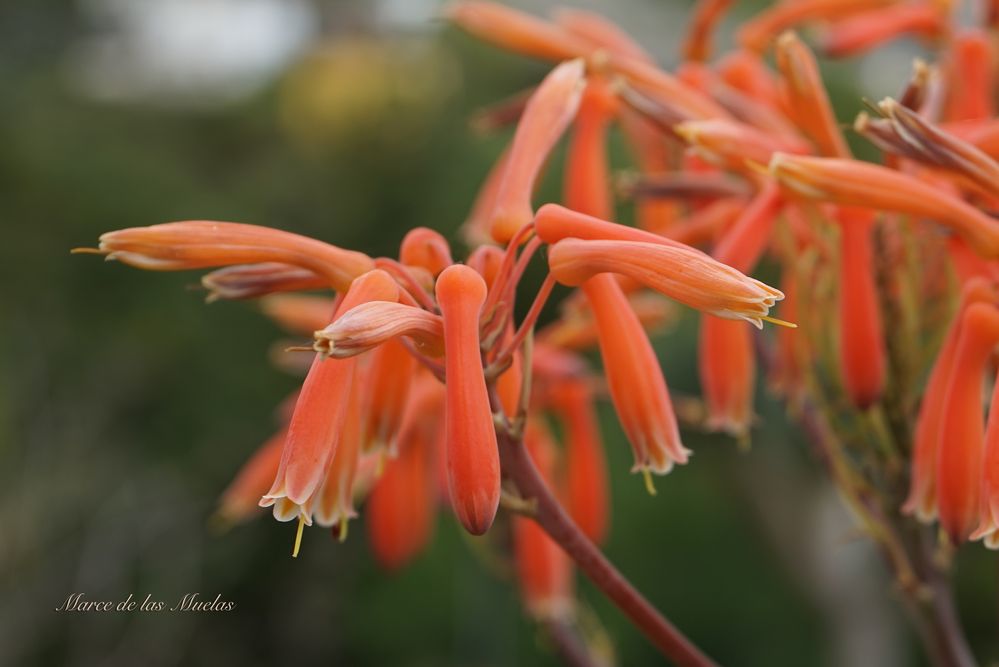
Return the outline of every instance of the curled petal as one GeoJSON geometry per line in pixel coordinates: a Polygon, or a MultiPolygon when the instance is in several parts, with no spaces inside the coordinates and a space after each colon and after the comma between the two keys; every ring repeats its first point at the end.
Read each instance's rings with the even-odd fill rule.
{"type": "Polygon", "coordinates": [[[416,307],[388,301],[372,301],[360,304],[345,312],[325,328],[314,332],[315,339],[314,346],[318,352],[333,358],[346,358],[365,352],[399,336],[410,337],[421,350],[432,356],[440,356],[443,351],[443,324],[441,317],[416,307]]]}

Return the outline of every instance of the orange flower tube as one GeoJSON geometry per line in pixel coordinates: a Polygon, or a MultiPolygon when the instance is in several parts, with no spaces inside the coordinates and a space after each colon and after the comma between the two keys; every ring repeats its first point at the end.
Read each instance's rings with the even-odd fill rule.
{"type": "Polygon", "coordinates": [[[474,269],[463,265],[453,265],[442,272],[437,280],[436,291],[444,322],[446,385],[445,428],[448,489],[453,508],[462,525],[473,535],[481,535],[489,529],[498,508],[500,493],[500,469],[497,443],[479,349],[479,317],[487,292],[485,282],[474,269]]]}
{"type": "Polygon", "coordinates": [[[777,65],[782,75],[783,91],[786,105],[798,127],[802,129],[817,146],[821,154],[831,157],[845,158],[850,157],[849,149],[839,128],[834,114],[814,56],[809,48],[791,31],[781,35],[777,43],[777,65]]]}
{"type": "Polygon", "coordinates": [[[567,450],[566,459],[566,503],[572,518],[584,533],[596,544],[602,543],[606,537],[609,523],[609,493],[605,455],[594,404],[593,391],[587,378],[574,378],[557,383],[552,389],[552,407],[563,426],[567,450]]]}
{"type": "Polygon", "coordinates": [[[965,311],[973,303],[992,303],[996,301],[997,295],[991,284],[983,278],[971,278],[964,287],[957,311],[948,329],[929,375],[915,425],[910,490],[902,510],[908,514],[914,514],[925,523],[933,520],[937,514],[937,463],[942,435],[941,429],[946,391],[953,371],[957,347],[965,311]]]}
{"type": "Polygon", "coordinates": [[[989,549],[999,549],[999,391],[994,390],[998,383],[994,385],[986,428],[982,483],[981,519],[979,525],[969,539],[976,540],[981,539],[989,549]]]}
{"type": "Polygon", "coordinates": [[[912,176],[881,166],[855,160],[798,156],[784,153],[775,153],[770,163],[770,172],[786,189],[798,196],[842,205],[864,207],[928,218],[949,227],[962,236],[980,256],[991,259],[999,258],[999,222],[973,206],[912,176]]]}
{"type": "Polygon", "coordinates": [[[985,367],[995,346],[999,341],[999,308],[991,304],[973,303],[965,309],[954,357],[952,370],[945,394],[943,412],[940,427],[940,444],[937,459],[938,508],[941,526],[955,545],[965,540],[979,523],[983,466],[984,428],[982,385],[985,367]]]}
{"type": "Polygon", "coordinates": [[[315,331],[324,327],[329,323],[331,315],[335,309],[335,300],[328,297],[309,296],[293,294],[268,295],[260,300],[260,307],[262,312],[288,332],[299,335],[311,335],[315,331]]]}
{"type": "Polygon", "coordinates": [[[762,329],[762,318],[768,317],[769,309],[784,296],[777,290],[745,275],[693,249],[650,243],[627,241],[589,241],[567,238],[551,246],[548,259],[552,274],[562,285],[579,286],[595,275],[603,273],[619,273],[686,305],[728,319],[744,319],[762,329]]]}
{"type": "Polygon", "coordinates": [[[418,362],[398,340],[391,340],[372,351],[371,355],[367,386],[362,389],[367,394],[364,412],[365,425],[362,451],[369,452],[380,450],[395,451],[397,438],[408,399],[412,381],[418,362]]]}
{"type": "Polygon", "coordinates": [[[398,457],[387,462],[382,476],[377,480],[365,505],[365,519],[372,551],[376,559],[384,568],[394,571],[406,565],[424,549],[433,534],[436,492],[432,434],[427,433],[426,429],[414,428],[400,441],[398,457]]]}
{"type": "Polygon", "coordinates": [[[839,308],[840,366],[845,388],[853,404],[860,409],[867,409],[879,400],[884,389],[886,372],[886,356],[877,286],[873,272],[875,263],[871,237],[875,214],[869,209],[839,208],[838,213],[841,235],[839,282],[839,308]]]}
{"type": "Polygon", "coordinates": [[[589,49],[585,43],[554,24],[520,11],[496,3],[476,0],[464,0],[453,4],[446,10],[447,18],[467,32],[487,42],[509,51],[547,60],[562,61],[585,55],[589,49]]]}
{"type": "Polygon", "coordinates": [[[367,387],[370,376],[369,369],[355,365],[352,370],[354,376],[349,393],[342,399],[346,404],[341,429],[336,438],[336,448],[313,506],[316,523],[323,527],[334,527],[334,533],[341,541],[346,539],[348,522],[357,516],[354,506],[354,484],[361,455],[362,444],[365,438],[365,405],[363,388],[367,387]]]}
{"type": "Polygon", "coordinates": [[[951,88],[948,92],[946,116],[949,121],[983,120],[991,119],[995,114],[995,59],[989,35],[982,30],[967,30],[958,34],[953,41],[949,64],[951,88]]]}
{"type": "Polygon", "coordinates": [[[858,55],[885,44],[893,39],[906,34],[914,34],[927,37],[937,36],[947,29],[947,17],[936,2],[905,2],[862,13],[837,23],[825,32],[821,40],[822,50],[826,55],[833,57],[844,57],[858,55]]]}
{"type": "MultiPolygon", "coordinates": [[[[698,349],[699,373],[708,411],[708,425],[711,429],[724,431],[738,438],[743,438],[747,435],[752,419],[756,366],[751,333],[744,323],[705,315],[701,320],[698,349]]],[[[713,254],[720,261],[742,271],[751,271],[758,261],[770,239],[770,235],[782,202],[779,189],[771,182],[766,184],[718,245],[713,254]]]]}
{"type": "Polygon", "coordinates": [[[535,182],[548,155],[573,118],[579,105],[585,82],[583,60],[574,60],[559,65],[544,79],[530,99],[518,124],[506,163],[505,172],[497,191],[490,226],[491,234],[496,241],[503,243],[510,241],[535,216],[531,201],[535,182]]]}
{"type": "MultiPolygon", "coordinates": [[[[325,477],[337,447],[338,438],[346,417],[347,397],[351,394],[356,359],[329,359],[317,353],[304,382],[292,415],[279,467],[271,488],[260,501],[261,506],[274,506],[274,516],[283,522],[297,517],[311,526],[313,499],[325,477]]],[[[398,298],[399,288],[388,274],[380,270],[373,270],[355,280],[345,295],[338,311],[343,312],[360,303],[376,299],[390,301],[398,298]]]]}
{"type": "Polygon", "coordinates": [[[895,2],[895,0],[795,0],[791,2],[780,2],[773,4],[750,20],[742,24],[736,35],[737,40],[743,47],[761,53],[779,35],[786,30],[804,22],[842,18],[895,2]]]}
{"type": "Polygon", "coordinates": [[[682,445],[668,389],[655,353],[641,324],[614,278],[609,275],[599,275],[584,282],[583,287],[591,306],[597,325],[601,353],[613,404],[635,455],[634,471],[650,471],[661,474],[669,472],[675,463],[684,464],[689,453],[682,445]]]}
{"type": "Polygon", "coordinates": [[[326,284],[338,291],[346,290],[354,278],[374,268],[373,260],[362,253],[345,250],[311,238],[271,228],[239,223],[207,221],[184,221],[107,232],[100,237],[99,252],[106,254],[108,259],[116,260],[142,269],[172,271],[254,263],[276,262],[306,269],[326,279],[326,284]]]}
{"type": "Polygon", "coordinates": [[[711,42],[714,31],[731,5],[734,0],[699,0],[695,5],[691,21],[681,48],[681,53],[684,59],[690,61],[701,62],[709,60],[712,46],[711,42]]]}

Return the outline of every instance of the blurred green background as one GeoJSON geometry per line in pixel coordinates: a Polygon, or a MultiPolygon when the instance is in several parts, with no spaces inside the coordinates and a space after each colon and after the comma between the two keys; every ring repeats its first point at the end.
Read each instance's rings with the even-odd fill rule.
{"type": "MultiPolygon", "coordinates": [[[[3,224],[0,351],[0,665],[270,665],[291,663],[341,665],[556,665],[541,633],[522,616],[513,583],[443,514],[432,547],[407,570],[387,576],[370,559],[361,520],[342,546],[318,528],[307,531],[301,558],[289,558],[294,528],[265,518],[217,536],[206,525],[219,494],[242,462],[275,427],[273,408],[299,382],[270,365],[267,351],[282,334],[248,303],[203,304],[194,274],[150,274],[67,252],[112,229],[194,217],[274,225],[375,254],[394,254],[406,229],[424,224],[453,236],[487,170],[510,134],[476,137],[466,122],[473,110],[537,82],[545,66],[478,44],[439,22],[436,1],[32,0],[0,4],[0,220],[3,224]],[[71,593],[118,601],[131,593],[175,604],[186,592],[235,601],[232,613],[58,614],[53,611],[71,593]]],[[[606,552],[652,601],[719,662],[734,665],[906,665],[923,663],[882,569],[777,406],[763,401],[751,452],[739,452],[728,438],[688,433],[694,461],[661,481],[655,498],[628,471],[631,455],[609,408],[603,406],[603,429],[612,468],[613,528],[606,552]]],[[[996,561],[974,546],[959,564],[962,612],[980,656],[996,660],[996,561]]],[[[661,0],[575,4],[607,12],[669,63],[687,5],[661,0]]],[[[659,658],[642,637],[584,582],[579,594],[607,631],[621,665],[657,664],[659,658]]],[[[696,394],[692,317],[657,343],[673,390],[696,394]]],[[[856,109],[857,85],[899,80],[912,53],[902,52],[861,77],[852,66],[833,69],[846,118],[856,109]]],[[[541,198],[558,199],[557,156],[541,198]]]]}

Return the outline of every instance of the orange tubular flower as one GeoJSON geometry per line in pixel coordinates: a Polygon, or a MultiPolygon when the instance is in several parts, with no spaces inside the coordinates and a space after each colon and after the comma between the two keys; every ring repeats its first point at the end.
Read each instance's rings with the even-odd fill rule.
{"type": "Polygon", "coordinates": [[[762,322],[775,302],[783,298],[782,293],[723,264],[698,251],[660,244],[628,241],[587,241],[569,238],[558,242],[551,247],[548,260],[552,275],[562,284],[577,286],[599,273],[620,273],[693,308],[728,319],[744,319],[761,328],[762,322]]]}
{"type": "Polygon", "coordinates": [[[406,265],[419,267],[427,270],[434,276],[438,275],[444,268],[454,263],[451,255],[449,243],[439,232],[425,227],[417,227],[407,233],[402,242],[400,252],[400,261],[406,265]]]}
{"type": "Polygon", "coordinates": [[[874,221],[874,213],[868,209],[839,208],[838,212],[841,234],[839,285],[839,318],[841,371],[848,396],[857,408],[866,409],[878,401],[884,389],[886,370],[885,351],[877,286],[873,273],[874,257],[871,237],[874,221]]]}
{"type": "Polygon", "coordinates": [[[778,2],[741,25],[736,35],[736,39],[743,47],[761,53],[779,35],[786,30],[802,23],[814,20],[824,20],[840,18],[867,11],[882,5],[892,4],[896,0],[795,0],[791,2],[778,2]]]}
{"type": "Polygon", "coordinates": [[[909,494],[902,509],[905,513],[914,514],[922,521],[929,522],[937,516],[937,463],[941,440],[945,436],[941,430],[947,387],[952,375],[964,314],[970,305],[977,303],[995,303],[997,295],[990,282],[982,278],[972,278],[964,287],[958,309],[946,334],[928,378],[916,422],[914,434],[911,481],[909,494]]]}
{"type": "Polygon", "coordinates": [[[988,34],[980,30],[968,30],[958,34],[952,42],[951,62],[948,64],[952,74],[948,79],[952,87],[948,92],[946,118],[951,121],[984,120],[992,118],[995,114],[995,80],[993,47],[988,34]]]}
{"type": "Polygon", "coordinates": [[[334,321],[323,329],[314,331],[315,340],[313,344],[316,351],[335,358],[348,358],[372,349],[400,335],[410,338],[421,352],[434,356],[443,355],[443,322],[439,316],[416,307],[387,301],[372,301],[357,305],[338,316],[334,321]]]}
{"type": "MultiPolygon", "coordinates": [[[[313,500],[324,478],[337,447],[337,443],[346,415],[346,397],[351,396],[356,359],[328,359],[317,353],[305,380],[291,419],[281,461],[273,485],[260,501],[261,506],[274,506],[274,516],[283,522],[297,517],[307,525],[311,525],[313,500]]],[[[389,275],[380,270],[373,270],[355,280],[344,297],[339,313],[348,310],[359,303],[377,299],[390,300],[398,298],[398,287],[389,275]]]]}
{"type": "Polygon", "coordinates": [[[542,82],[528,103],[519,123],[511,146],[504,176],[497,192],[490,227],[493,238],[502,244],[510,241],[518,231],[532,220],[534,211],[531,201],[534,185],[547,156],[574,116],[580,102],[585,82],[583,60],[575,60],[556,66],[542,82]]]}
{"type": "Polygon", "coordinates": [[[481,535],[489,529],[497,511],[500,494],[500,470],[496,435],[485,382],[479,348],[479,317],[487,292],[485,281],[472,269],[463,265],[453,265],[442,272],[437,280],[436,293],[443,317],[444,327],[446,383],[446,461],[449,495],[455,512],[463,526],[474,535],[481,535]]]}
{"type": "Polygon", "coordinates": [[[954,356],[952,372],[945,393],[943,413],[940,426],[940,444],[937,459],[938,508],[941,526],[954,544],[965,541],[978,524],[981,499],[981,487],[983,470],[984,426],[982,391],[983,374],[993,349],[999,341],[999,308],[991,304],[973,303],[965,310],[954,356]]]}
{"type": "Polygon", "coordinates": [[[773,72],[769,68],[760,55],[752,51],[742,49],[729,53],[721,59],[716,68],[719,75],[725,83],[745,94],[750,98],[766,105],[776,110],[783,110],[779,87],[773,72]]]}
{"type": "Polygon", "coordinates": [[[861,54],[878,47],[897,37],[907,34],[914,34],[926,37],[934,37],[943,33],[947,27],[947,16],[935,2],[906,2],[862,13],[837,23],[825,32],[822,39],[822,51],[827,55],[833,57],[843,57],[861,54]]]}
{"type": "Polygon", "coordinates": [[[669,473],[675,463],[684,464],[689,453],[682,445],[668,389],[655,353],[638,319],[612,276],[601,275],[581,282],[594,314],[598,328],[600,348],[612,400],[623,428],[632,446],[635,457],[634,471],[650,471],[661,474],[669,473]]]}
{"type": "Polygon", "coordinates": [[[980,256],[991,259],[999,258],[999,222],[973,206],[947,193],[929,186],[916,178],[882,166],[854,160],[797,156],[777,152],[770,162],[770,172],[786,189],[801,197],[850,206],[864,207],[928,218],[951,228],[962,236],[980,256]]]}
{"type": "MultiPolygon", "coordinates": [[[[968,538],[974,540],[982,539],[989,549],[999,549],[999,391],[993,390],[985,436],[985,449],[983,465],[981,515],[979,526],[968,538]]],[[[999,386],[999,380],[994,386],[999,386]]]]}
{"type": "Polygon", "coordinates": [[[673,130],[692,147],[696,155],[712,165],[756,176],[756,172],[751,171],[751,163],[760,164],[767,164],[774,153],[778,151],[800,153],[807,152],[807,146],[797,140],[771,135],[746,124],[729,120],[707,120],[684,122],[675,126],[673,130]]]}
{"type": "MultiPolygon", "coordinates": [[[[710,429],[723,430],[738,438],[745,438],[752,421],[756,366],[751,334],[744,323],[706,315],[701,320],[698,351],[699,372],[708,410],[708,425],[710,429]]],[[[764,251],[781,205],[780,189],[768,182],[718,245],[713,253],[715,258],[739,270],[751,271],[764,251]]]]}
{"type": "MultiPolygon", "coordinates": [[[[537,620],[554,620],[565,619],[571,614],[573,606],[572,591],[573,587],[571,562],[566,554],[533,519],[517,516],[512,521],[514,557],[521,595],[528,612],[537,620]]],[[[555,468],[556,450],[550,435],[540,422],[532,420],[528,425],[525,436],[525,444],[535,464],[547,483],[551,486],[555,468]]]]}
{"type": "Polygon", "coordinates": [[[464,0],[453,4],[446,11],[446,17],[464,30],[484,41],[516,53],[553,61],[567,60],[586,55],[589,50],[584,42],[553,24],[525,13],[496,3],[473,0],[464,0]]]}
{"type": "Polygon", "coordinates": [[[362,444],[365,439],[364,426],[365,393],[361,390],[367,386],[370,376],[369,368],[355,366],[352,370],[354,377],[351,389],[341,400],[346,403],[344,416],[339,430],[336,435],[336,447],[326,473],[325,478],[313,504],[315,520],[322,527],[334,527],[334,533],[341,541],[346,539],[348,522],[357,516],[354,506],[354,484],[361,454],[362,444]]]}
{"type": "Polygon", "coordinates": [[[589,11],[571,8],[557,8],[553,15],[557,24],[565,30],[592,47],[592,50],[603,49],[621,56],[651,63],[654,61],[647,51],[619,26],[600,15],[589,11]]]}
{"type": "Polygon", "coordinates": [[[365,505],[365,515],[372,551],[377,561],[387,570],[398,570],[412,560],[428,543],[433,533],[436,494],[435,481],[433,433],[424,428],[414,427],[401,434],[397,458],[389,460],[381,477],[377,480],[365,505]]]}
{"type": "Polygon", "coordinates": [[[365,423],[362,452],[382,451],[395,452],[396,442],[410,391],[412,381],[418,362],[398,340],[391,340],[372,351],[368,376],[369,386],[365,387],[366,399],[363,412],[365,423]]]}
{"type": "Polygon", "coordinates": [[[277,229],[238,223],[203,221],[185,221],[125,229],[106,233],[101,236],[99,250],[110,259],[148,270],[184,270],[252,263],[273,262],[298,266],[325,278],[327,286],[339,291],[346,290],[354,278],[374,268],[373,260],[362,253],[342,249],[320,241],[277,229]]]}
{"type": "Polygon", "coordinates": [[[217,516],[226,523],[233,523],[245,521],[260,512],[258,504],[261,497],[269,488],[277,472],[286,436],[286,430],[282,429],[266,441],[243,466],[221,496],[217,516]]]}
{"type": "Polygon", "coordinates": [[[733,0],[700,0],[695,6],[690,24],[686,32],[686,36],[681,49],[681,54],[685,60],[699,62],[707,61],[710,57],[712,35],[726,12],[731,5],[733,0]]]}
{"type": "Polygon", "coordinates": [[[564,429],[567,450],[566,461],[566,500],[569,511],[574,520],[591,540],[599,545],[606,537],[609,521],[609,495],[605,455],[594,404],[593,391],[588,380],[584,378],[573,378],[556,383],[551,389],[551,404],[564,429]]]}
{"type": "Polygon", "coordinates": [[[202,277],[201,282],[203,286],[209,293],[207,298],[209,302],[221,299],[233,300],[253,298],[274,293],[318,289],[328,287],[328,281],[309,270],[283,263],[260,263],[254,264],[229,266],[212,272],[202,277]]]}
{"type": "Polygon", "coordinates": [[[795,122],[815,143],[821,154],[831,157],[845,158],[850,157],[850,152],[839,128],[831,106],[813,54],[807,46],[792,32],[786,32],[777,40],[776,61],[781,73],[786,104],[795,122]]]}

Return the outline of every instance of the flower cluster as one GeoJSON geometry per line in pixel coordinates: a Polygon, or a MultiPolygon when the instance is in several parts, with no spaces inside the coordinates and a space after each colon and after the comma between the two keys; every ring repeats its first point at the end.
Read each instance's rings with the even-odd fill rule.
{"type": "Polygon", "coordinates": [[[216,269],[202,279],[213,299],[261,298],[265,312],[295,332],[313,336],[311,365],[280,431],[250,460],[223,497],[221,513],[232,521],[249,517],[259,502],[283,521],[331,526],[342,536],[363,497],[374,554],[389,567],[402,566],[429,540],[437,499],[444,498],[466,530],[477,536],[490,530],[501,502],[518,512],[510,527],[525,605],[538,618],[566,618],[572,610],[570,555],[671,657],[690,664],[706,664],[641,609],[632,609],[617,583],[605,584],[572,530],[599,544],[608,530],[607,479],[593,402],[606,390],[646,481],[688,461],[672,400],[648,333],[673,316],[669,300],[700,310],[698,357],[706,427],[746,440],[752,425],[757,366],[763,360],[770,385],[812,433],[835,481],[903,580],[917,589],[922,577],[899,526],[901,508],[927,522],[937,519],[952,544],[975,538],[999,548],[999,391],[986,420],[983,378],[992,373],[999,334],[999,222],[993,214],[999,200],[999,121],[994,119],[996,10],[971,29],[956,26],[949,3],[926,0],[788,0],[772,6],[739,27],[736,49],[713,59],[712,37],[731,0],[703,0],[696,5],[676,72],[666,72],[619,27],[588,11],[558,10],[549,21],[489,2],[468,0],[451,6],[446,16],[462,30],[507,50],[556,64],[537,86],[480,113],[475,125],[489,131],[515,125],[511,142],[486,178],[462,231],[471,250],[458,262],[445,237],[421,227],[405,235],[397,258],[376,258],[275,229],[233,223],[188,221],[115,231],[102,235],[98,252],[127,264],[153,270],[216,269]],[[888,97],[857,117],[854,130],[883,153],[882,164],[857,160],[833,112],[814,52],[792,29],[820,25],[819,50],[836,58],[861,53],[910,34],[940,46],[940,63],[918,62],[895,100],[888,97]],[[533,195],[549,156],[565,134],[568,143],[562,202],[540,204],[533,195]],[[543,248],[548,271],[523,319],[513,316],[526,269],[543,248]],[[636,169],[614,182],[606,148],[610,132],[621,132],[631,149],[636,169]],[[554,321],[538,328],[538,319],[556,283],[579,288],[564,300],[554,321]],[[750,276],[765,258],[781,269],[780,291],[750,276]],[[616,196],[635,200],[635,225],[617,223],[616,196]],[[598,375],[579,352],[596,346],[603,361],[598,375]],[[753,332],[766,322],[788,325],[765,337],[753,332]],[[288,293],[328,288],[336,298],[288,293]],[[548,428],[551,417],[561,425],[561,444],[548,428]],[[780,321],[768,314],[784,298],[780,321]]]}

